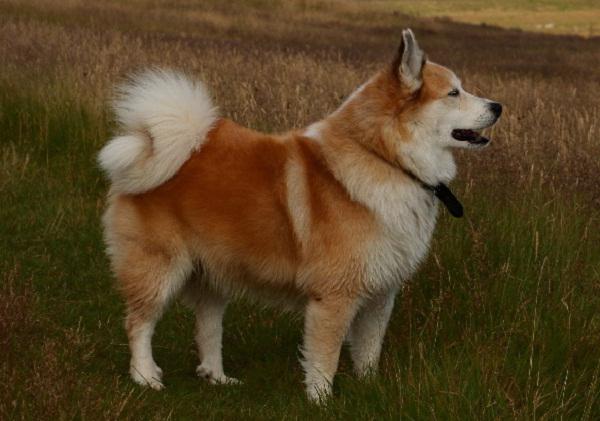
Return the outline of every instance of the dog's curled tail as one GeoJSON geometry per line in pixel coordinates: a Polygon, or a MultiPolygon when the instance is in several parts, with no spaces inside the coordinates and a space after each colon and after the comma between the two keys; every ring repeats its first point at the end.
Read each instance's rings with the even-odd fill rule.
{"type": "Polygon", "coordinates": [[[121,128],[121,134],[109,141],[99,153],[98,162],[111,180],[113,190],[120,193],[141,193],[157,187],[175,175],[180,168],[195,150],[199,149],[218,117],[217,112],[206,89],[202,83],[190,80],[182,74],[173,71],[154,69],[136,75],[118,89],[118,97],[114,104],[114,109],[121,128]]]}

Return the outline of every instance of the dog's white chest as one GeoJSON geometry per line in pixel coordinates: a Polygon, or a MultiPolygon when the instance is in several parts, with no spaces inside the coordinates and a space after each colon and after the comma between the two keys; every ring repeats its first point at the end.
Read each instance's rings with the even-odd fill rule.
{"type": "Polygon", "coordinates": [[[374,191],[369,201],[368,205],[377,217],[381,229],[379,234],[369,249],[368,259],[370,290],[385,290],[398,287],[414,273],[427,254],[437,218],[437,200],[432,193],[415,184],[411,185],[402,184],[398,186],[382,186],[374,191]]]}

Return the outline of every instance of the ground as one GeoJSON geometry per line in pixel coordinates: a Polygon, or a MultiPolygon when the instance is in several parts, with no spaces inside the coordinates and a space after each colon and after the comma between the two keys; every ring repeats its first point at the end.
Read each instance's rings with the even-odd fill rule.
{"type": "MultiPolygon", "coordinates": [[[[26,1],[0,1],[0,316],[0,419],[195,419],[202,418],[248,419],[347,418],[468,419],[540,418],[596,419],[600,417],[600,240],[599,224],[600,88],[600,38],[539,34],[490,26],[505,18],[474,1],[430,2],[411,2],[237,1],[233,2],[149,1],[26,1]],[[245,381],[242,386],[210,386],[196,378],[192,314],[177,304],[159,325],[154,343],[156,360],[165,372],[166,391],[156,392],[135,386],[128,378],[128,353],[122,319],[124,313],[104,255],[99,223],[107,185],[95,162],[95,155],[116,127],[108,105],[114,84],[133,71],[152,64],[178,68],[207,81],[223,114],[258,130],[277,131],[304,126],[331,111],[373,71],[392,60],[403,27],[412,27],[430,58],[456,70],[467,89],[504,103],[505,113],[490,134],[493,144],[481,153],[459,153],[459,174],[452,187],[465,205],[466,218],[457,221],[442,212],[429,259],[399,295],[385,343],[380,373],[367,381],[355,379],[344,351],[332,401],[319,409],[304,398],[298,348],[301,338],[301,318],[242,302],[233,304],[226,318],[225,365],[228,374],[245,381]],[[472,26],[430,16],[449,16],[461,20],[455,13],[480,13],[472,26]]],[[[568,10],[598,15],[591,2],[519,2],[519,17],[526,22],[531,10],[568,10]]]]}

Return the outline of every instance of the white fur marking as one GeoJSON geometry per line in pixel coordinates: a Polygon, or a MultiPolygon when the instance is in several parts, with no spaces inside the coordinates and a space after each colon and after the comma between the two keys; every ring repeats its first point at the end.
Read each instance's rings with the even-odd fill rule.
{"type": "Polygon", "coordinates": [[[303,132],[303,136],[316,140],[320,139],[323,126],[324,122],[315,122],[307,127],[305,131],[303,132]]]}
{"type": "Polygon", "coordinates": [[[376,369],[379,360],[384,337],[395,299],[396,290],[394,289],[387,294],[374,297],[369,300],[358,313],[352,324],[349,340],[351,347],[351,353],[355,370],[359,376],[366,376],[372,370],[376,369]]]}
{"type": "Polygon", "coordinates": [[[157,321],[153,320],[145,323],[138,327],[130,340],[131,359],[130,362],[130,374],[133,380],[137,383],[144,386],[148,386],[156,390],[160,390],[164,388],[162,381],[162,371],[155,362],[152,355],[151,340],[156,322],[157,321]]]}
{"type": "Polygon", "coordinates": [[[290,159],[286,166],[286,179],[287,205],[290,213],[292,224],[295,234],[303,248],[307,246],[310,238],[310,224],[311,218],[310,211],[310,207],[308,203],[308,195],[306,183],[306,177],[303,166],[299,163],[297,159],[290,159]]]}
{"type": "Polygon", "coordinates": [[[114,190],[123,193],[139,193],[155,188],[173,176],[194,151],[200,147],[217,118],[217,112],[203,83],[191,81],[181,74],[163,70],[152,70],[136,76],[119,90],[120,96],[114,107],[124,135],[115,137],[101,151],[98,158],[99,163],[111,180],[114,190]]]}
{"type": "Polygon", "coordinates": [[[223,369],[222,356],[222,339],[223,327],[222,323],[227,301],[209,290],[200,291],[200,297],[196,305],[196,341],[201,362],[196,368],[196,372],[199,377],[206,379],[212,384],[240,384],[239,380],[226,376],[223,369]]]}

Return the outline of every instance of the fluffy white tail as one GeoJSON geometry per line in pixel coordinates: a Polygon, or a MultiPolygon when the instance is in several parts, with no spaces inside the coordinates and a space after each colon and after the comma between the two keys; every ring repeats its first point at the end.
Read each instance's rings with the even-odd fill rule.
{"type": "Polygon", "coordinates": [[[180,73],[163,70],[150,70],[135,76],[127,83],[120,87],[119,96],[113,105],[123,134],[109,141],[100,152],[98,158],[99,163],[110,179],[114,190],[123,193],[142,193],[158,186],[170,179],[190,156],[192,152],[200,147],[217,118],[217,110],[213,105],[207,90],[202,83],[190,80],[180,73]]]}

